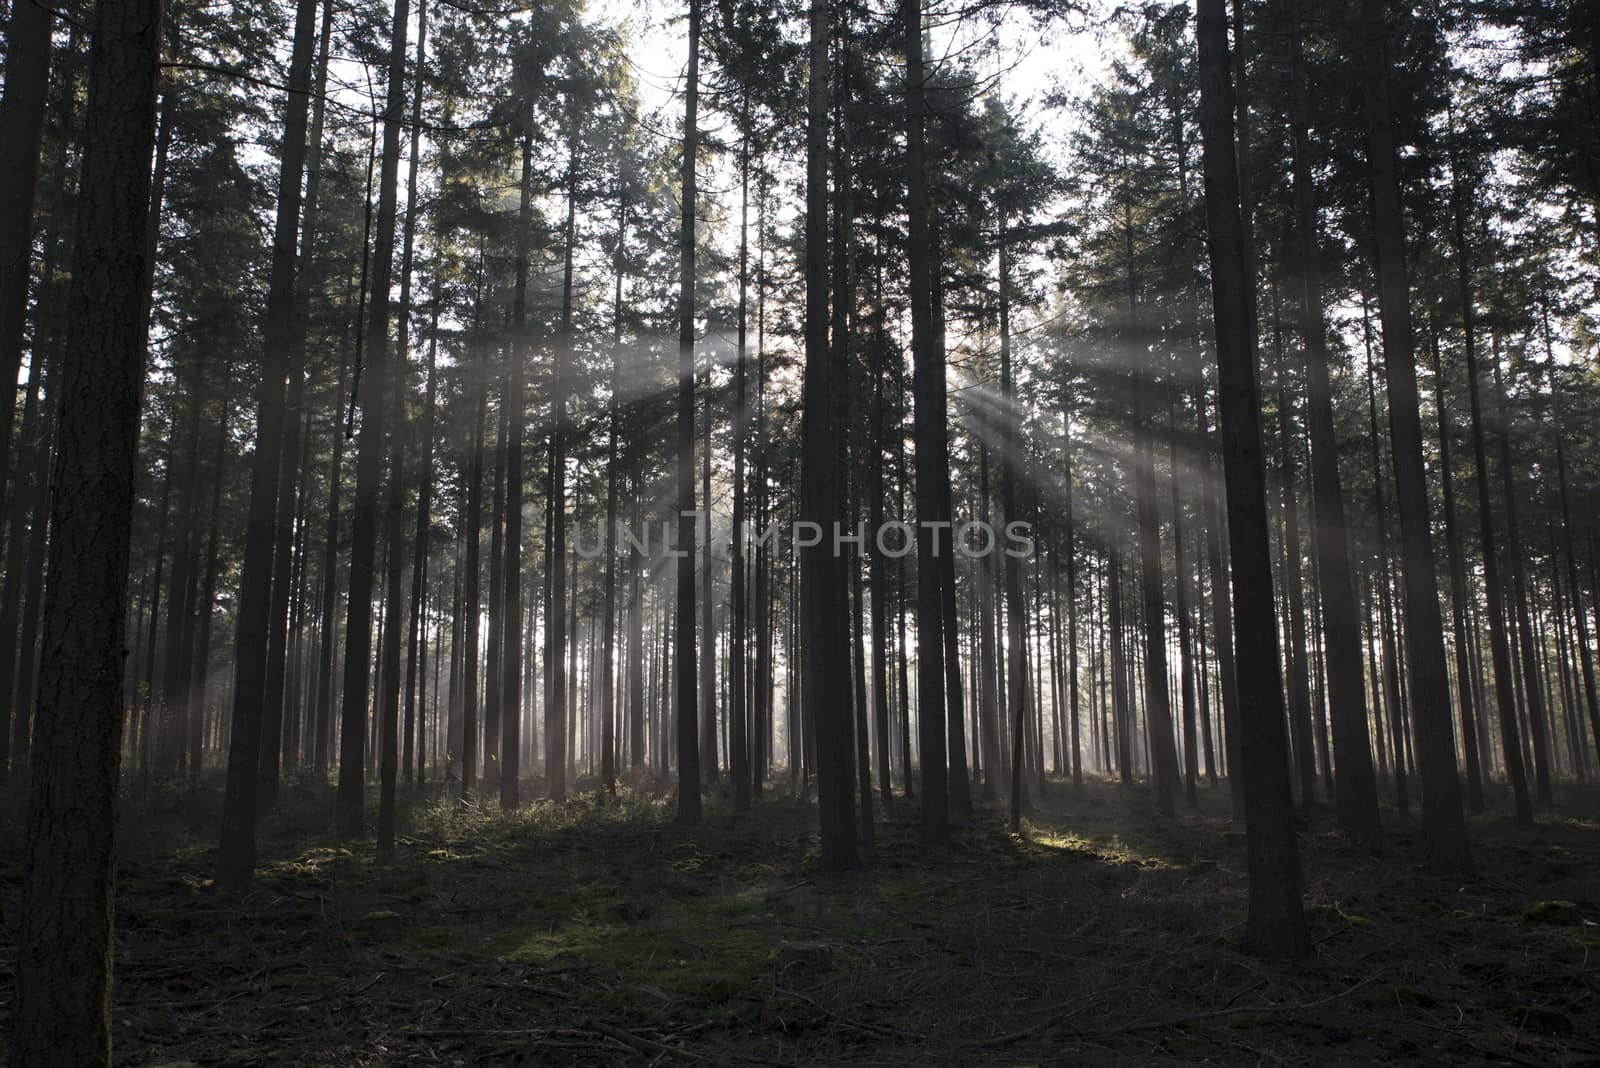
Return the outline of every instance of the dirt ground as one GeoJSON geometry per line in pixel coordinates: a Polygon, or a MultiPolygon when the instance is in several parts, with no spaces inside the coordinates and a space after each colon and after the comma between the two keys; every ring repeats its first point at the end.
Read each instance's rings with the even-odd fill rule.
{"type": "MultiPolygon", "coordinates": [[[[633,791],[601,806],[592,793],[559,809],[545,802],[516,817],[419,802],[393,863],[378,865],[371,843],[340,846],[327,830],[331,796],[302,786],[263,825],[259,887],[242,901],[222,898],[210,887],[217,791],[134,794],[125,807],[118,908],[114,1037],[119,1065],[827,1064],[1262,1063],[1600,1064],[1600,819],[1600,798],[1585,796],[1528,829],[1491,815],[1470,824],[1479,877],[1460,884],[1422,872],[1415,824],[1386,811],[1386,850],[1380,857],[1347,849],[1327,812],[1313,813],[1300,837],[1316,956],[1304,962],[1266,962],[1239,953],[1245,897],[1244,839],[1228,827],[1226,788],[1201,789],[1202,814],[1161,820],[1147,791],[1094,782],[1079,796],[1058,784],[1016,836],[989,804],[942,849],[920,846],[912,804],[879,813],[873,862],[862,872],[828,876],[818,869],[810,808],[796,799],[766,800],[743,818],[715,800],[694,833],[672,826],[668,808],[633,791]]],[[[0,1017],[9,1014],[20,854],[15,826],[6,826],[0,848],[4,933],[0,1017]]]]}

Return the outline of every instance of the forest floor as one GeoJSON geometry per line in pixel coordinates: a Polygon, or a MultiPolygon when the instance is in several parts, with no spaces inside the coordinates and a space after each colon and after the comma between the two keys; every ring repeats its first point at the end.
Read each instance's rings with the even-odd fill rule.
{"type": "MultiPolygon", "coordinates": [[[[1014,836],[991,803],[940,849],[919,845],[913,804],[880,813],[871,866],[842,876],[819,871],[811,807],[791,799],[765,800],[744,817],[714,798],[700,829],[674,827],[666,804],[629,792],[602,807],[593,794],[559,807],[543,802],[513,817],[418,802],[392,863],[377,864],[372,844],[338,845],[326,827],[332,796],[299,788],[264,821],[257,889],[240,901],[211,890],[217,791],[129,796],[124,808],[118,893],[114,1033],[117,1063],[126,1065],[671,1064],[1286,1063],[1600,1064],[1600,822],[1557,811],[1530,830],[1497,815],[1471,821],[1478,878],[1445,882],[1422,871],[1415,824],[1387,811],[1384,855],[1351,851],[1319,810],[1300,834],[1315,957],[1272,963],[1239,952],[1246,893],[1244,837],[1228,829],[1226,787],[1200,790],[1203,813],[1160,820],[1146,790],[1091,783],[1079,798],[1061,784],[1014,836]]],[[[15,824],[0,828],[0,1028],[8,1028],[20,852],[15,824]]],[[[1600,812],[1592,794],[1571,810],[1600,812]]]]}

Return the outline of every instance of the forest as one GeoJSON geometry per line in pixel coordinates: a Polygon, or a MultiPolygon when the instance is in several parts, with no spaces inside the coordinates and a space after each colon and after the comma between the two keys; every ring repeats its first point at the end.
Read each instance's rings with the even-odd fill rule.
{"type": "Polygon", "coordinates": [[[1596,0],[892,0],[0,0],[0,373],[17,387],[0,411],[0,1021],[9,1065],[1393,1063],[1583,1065],[1600,1059],[1600,5],[1596,0]]]}

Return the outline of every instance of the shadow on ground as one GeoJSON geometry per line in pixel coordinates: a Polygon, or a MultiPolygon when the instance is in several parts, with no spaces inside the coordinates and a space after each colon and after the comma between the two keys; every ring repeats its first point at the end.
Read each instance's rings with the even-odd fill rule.
{"type": "MultiPolygon", "coordinates": [[[[1301,835],[1316,957],[1296,963],[1259,961],[1237,951],[1244,913],[1244,838],[1228,828],[1226,788],[1202,792],[1203,813],[1159,819],[1145,791],[1092,782],[1080,796],[1058,784],[1015,836],[987,804],[943,848],[922,847],[910,803],[879,814],[876,852],[865,871],[830,876],[818,870],[811,807],[791,798],[764,801],[745,817],[714,801],[700,830],[674,828],[663,805],[634,790],[602,805],[593,794],[560,807],[545,802],[514,816],[417,801],[393,862],[377,864],[370,844],[339,845],[324,828],[332,802],[323,787],[298,786],[264,825],[258,889],[235,901],[210,888],[215,798],[206,793],[130,798],[120,871],[114,1031],[118,1064],[208,1065],[1025,1063],[1120,1059],[1144,1064],[1396,1062],[1576,1064],[1600,1061],[1595,965],[1600,943],[1600,823],[1554,814],[1530,830],[1490,816],[1471,824],[1479,877],[1465,884],[1438,880],[1421,869],[1414,825],[1389,812],[1384,855],[1349,850],[1325,813],[1313,813],[1301,835]]],[[[7,939],[11,939],[21,859],[13,827],[2,846],[7,939]]],[[[9,965],[0,992],[10,1003],[9,965]]]]}

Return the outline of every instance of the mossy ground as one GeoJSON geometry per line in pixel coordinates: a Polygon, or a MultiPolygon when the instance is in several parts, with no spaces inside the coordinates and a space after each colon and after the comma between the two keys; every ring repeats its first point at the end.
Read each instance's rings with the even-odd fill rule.
{"type": "MultiPolygon", "coordinates": [[[[1244,838],[1228,828],[1226,788],[1201,791],[1202,813],[1159,819],[1146,791],[1093,783],[1079,796],[1059,783],[1015,836],[987,804],[941,848],[921,846],[912,803],[878,813],[876,851],[865,870],[838,875],[819,870],[811,806],[784,796],[740,816],[712,797],[702,828],[676,828],[666,804],[631,788],[612,801],[590,793],[559,807],[541,802],[514,816],[421,799],[410,804],[396,858],[379,864],[371,843],[337,843],[328,831],[331,797],[323,786],[295,785],[263,823],[258,887],[242,900],[212,890],[216,790],[134,792],[125,803],[119,890],[114,1033],[119,1064],[267,1065],[737,1063],[767,1064],[1192,1063],[1595,1063],[1599,1061],[1600,823],[1571,814],[1600,810],[1600,799],[1584,796],[1529,830],[1492,815],[1470,824],[1480,876],[1468,882],[1441,881],[1422,871],[1415,824],[1387,812],[1385,850],[1378,857],[1348,848],[1325,812],[1312,812],[1300,837],[1316,956],[1296,963],[1259,960],[1238,951],[1246,894],[1244,838]]],[[[15,826],[0,843],[8,940],[21,871],[15,826]]]]}

